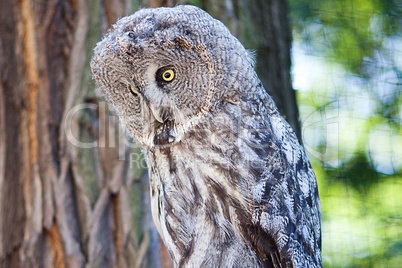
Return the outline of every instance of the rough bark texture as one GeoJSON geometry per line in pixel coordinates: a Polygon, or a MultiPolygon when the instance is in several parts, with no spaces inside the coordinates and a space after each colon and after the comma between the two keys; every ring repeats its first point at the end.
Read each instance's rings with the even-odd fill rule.
{"type": "MultiPolygon", "coordinates": [[[[0,267],[171,267],[166,250],[157,235],[150,216],[148,180],[138,148],[124,147],[124,132],[119,131],[117,119],[110,114],[106,106],[95,93],[88,63],[92,55],[92,49],[105,31],[119,18],[145,6],[153,7],[175,5],[177,1],[169,0],[154,1],[104,0],[1,0],[0,5],[0,267]]],[[[261,1],[227,0],[222,1],[201,1],[201,6],[217,18],[225,22],[247,47],[256,49],[258,62],[257,69],[265,87],[276,101],[281,111],[299,134],[297,107],[290,81],[290,46],[291,38],[284,0],[261,1]]]]}
{"type": "Polygon", "coordinates": [[[94,91],[88,64],[93,48],[105,30],[120,17],[130,13],[131,7],[138,8],[129,1],[73,0],[69,1],[23,0],[5,0],[0,3],[0,204],[0,267],[141,267],[146,265],[146,254],[139,255],[140,248],[148,248],[149,234],[141,229],[142,200],[149,192],[143,192],[141,175],[145,168],[130,168],[129,155],[139,150],[121,146],[123,134],[119,133],[117,120],[113,120],[105,106],[98,99],[94,91]],[[82,142],[96,142],[97,146],[86,148],[74,145],[74,140],[82,142]],[[84,103],[83,109],[76,109],[79,103],[84,103]]]}

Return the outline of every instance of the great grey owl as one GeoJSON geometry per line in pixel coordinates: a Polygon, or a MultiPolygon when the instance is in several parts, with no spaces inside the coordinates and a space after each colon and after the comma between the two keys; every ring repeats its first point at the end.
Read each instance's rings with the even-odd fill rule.
{"type": "Polygon", "coordinates": [[[173,8],[143,9],[130,16],[120,19],[97,45],[91,64],[93,75],[109,103],[119,116],[120,122],[142,148],[145,155],[150,175],[152,215],[158,230],[168,249],[175,267],[321,267],[321,211],[315,175],[304,151],[291,128],[278,112],[274,102],[264,89],[254,70],[252,57],[224,25],[200,9],[192,6],[178,6],[173,8]]]}

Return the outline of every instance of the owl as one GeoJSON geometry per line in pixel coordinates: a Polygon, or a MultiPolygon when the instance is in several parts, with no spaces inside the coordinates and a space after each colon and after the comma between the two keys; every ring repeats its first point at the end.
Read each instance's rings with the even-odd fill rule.
{"type": "Polygon", "coordinates": [[[144,9],[119,20],[96,46],[91,63],[92,73],[107,101],[117,114],[122,125],[141,147],[145,156],[149,172],[152,216],[157,228],[167,247],[175,267],[321,267],[321,210],[315,175],[304,150],[290,126],[280,115],[271,97],[267,94],[254,70],[254,59],[224,25],[197,7],[181,5],[173,8],[144,9]]]}

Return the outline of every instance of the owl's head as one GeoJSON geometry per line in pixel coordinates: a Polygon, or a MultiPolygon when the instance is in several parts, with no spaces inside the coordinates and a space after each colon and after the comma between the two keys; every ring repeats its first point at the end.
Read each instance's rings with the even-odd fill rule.
{"type": "Polygon", "coordinates": [[[115,110],[124,126],[134,137],[141,146],[151,147],[156,146],[169,146],[182,139],[188,129],[193,127],[199,122],[227,103],[235,104],[241,93],[250,89],[250,81],[255,80],[251,57],[237,39],[233,37],[225,26],[200,9],[192,6],[178,6],[173,8],[143,9],[130,16],[120,19],[97,45],[91,63],[92,72],[106,98],[115,110]]]}

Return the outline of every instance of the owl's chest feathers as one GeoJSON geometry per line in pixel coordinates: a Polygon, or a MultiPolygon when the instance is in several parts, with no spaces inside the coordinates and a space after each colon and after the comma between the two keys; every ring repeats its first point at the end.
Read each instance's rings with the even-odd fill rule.
{"type": "MultiPolygon", "coordinates": [[[[229,267],[247,264],[251,267],[259,263],[258,257],[243,240],[238,222],[240,217],[252,217],[248,207],[248,191],[253,180],[248,177],[250,173],[240,156],[247,146],[247,142],[241,142],[236,126],[210,129],[211,124],[205,128],[201,128],[188,135],[187,139],[173,146],[156,148],[152,152],[148,152],[148,164],[150,169],[153,216],[174,260],[178,266],[185,264],[197,264],[204,263],[206,267],[218,263],[223,263],[229,267]]],[[[252,158],[253,154],[247,154],[252,158]]]]}

